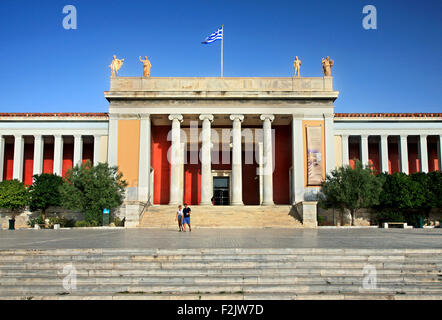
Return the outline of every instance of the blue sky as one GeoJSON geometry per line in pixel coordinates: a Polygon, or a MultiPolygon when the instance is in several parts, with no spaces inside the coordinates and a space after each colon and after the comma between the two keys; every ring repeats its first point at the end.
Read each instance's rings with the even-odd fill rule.
{"type": "Polygon", "coordinates": [[[0,58],[2,62],[0,73],[0,112],[106,112],[109,106],[102,93],[109,88],[109,66],[114,53],[126,59],[120,76],[142,76],[142,66],[137,57],[148,55],[152,64],[152,76],[219,76],[220,42],[202,46],[201,41],[224,23],[224,76],[293,76],[292,61],[297,54],[302,61],[301,76],[321,76],[321,58],[328,55],[336,62],[333,71],[335,89],[341,92],[335,104],[337,112],[442,112],[442,0],[408,1],[387,0],[307,1],[261,1],[235,0],[213,1],[69,0],[43,1],[1,0],[0,5],[0,58]],[[362,26],[362,7],[371,3],[377,7],[378,30],[364,30],[362,26]],[[78,30],[64,30],[62,8],[68,4],[76,5],[78,15],[78,30]]]}

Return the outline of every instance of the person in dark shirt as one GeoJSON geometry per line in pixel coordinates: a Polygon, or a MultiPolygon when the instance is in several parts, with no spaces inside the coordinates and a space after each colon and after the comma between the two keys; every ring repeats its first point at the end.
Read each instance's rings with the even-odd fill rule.
{"type": "Polygon", "coordinates": [[[190,206],[189,208],[187,204],[184,204],[183,215],[183,231],[186,232],[186,223],[189,227],[189,231],[191,232],[190,217],[191,211],[190,206]]]}

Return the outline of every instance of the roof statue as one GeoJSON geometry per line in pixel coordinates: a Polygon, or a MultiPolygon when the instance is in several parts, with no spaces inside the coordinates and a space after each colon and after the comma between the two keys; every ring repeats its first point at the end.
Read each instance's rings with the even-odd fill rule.
{"type": "Polygon", "coordinates": [[[121,68],[123,64],[124,60],[125,59],[117,59],[115,54],[113,57],[112,63],[108,66],[111,68],[112,73],[112,77],[118,76],[118,72],[121,68]]]}

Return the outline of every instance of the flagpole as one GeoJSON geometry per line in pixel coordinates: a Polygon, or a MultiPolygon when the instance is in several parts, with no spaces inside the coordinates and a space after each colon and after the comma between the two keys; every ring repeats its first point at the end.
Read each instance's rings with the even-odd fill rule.
{"type": "Polygon", "coordinates": [[[223,24],[222,27],[222,31],[223,33],[221,41],[221,79],[223,76],[223,41],[224,35],[223,24]]]}

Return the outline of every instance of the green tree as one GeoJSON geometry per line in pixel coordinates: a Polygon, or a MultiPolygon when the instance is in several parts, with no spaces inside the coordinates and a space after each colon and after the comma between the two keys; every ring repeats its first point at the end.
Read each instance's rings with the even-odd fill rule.
{"type": "Polygon", "coordinates": [[[122,204],[124,200],[124,195],[127,184],[117,167],[109,167],[108,164],[102,163],[92,167],[89,161],[87,163],[75,166],[68,171],[65,177],[64,182],[60,190],[62,198],[62,203],[65,208],[76,210],[81,210],[85,215],[85,220],[90,223],[95,224],[102,225],[102,211],[106,208],[111,210],[116,208],[122,204]]]}
{"type": "Polygon", "coordinates": [[[30,194],[30,210],[33,211],[42,210],[42,216],[44,222],[46,218],[46,211],[49,207],[54,206],[61,206],[60,188],[63,184],[63,180],[60,176],[52,174],[41,174],[39,175],[33,175],[33,185],[29,188],[30,194]]]}
{"type": "Polygon", "coordinates": [[[360,161],[355,161],[355,167],[346,166],[335,169],[328,175],[326,179],[322,184],[322,195],[320,199],[320,206],[324,208],[336,208],[342,211],[347,209],[351,212],[352,225],[354,225],[355,216],[358,210],[362,208],[369,208],[379,203],[379,197],[382,190],[383,178],[375,176],[373,167],[364,167],[360,161]]]}
{"type": "Polygon", "coordinates": [[[429,190],[431,193],[431,207],[434,208],[442,208],[442,171],[434,171],[428,174],[429,178],[429,190]]]}
{"type": "Polygon", "coordinates": [[[399,209],[401,210],[419,208],[425,200],[423,188],[418,182],[414,180],[407,174],[397,172],[390,175],[384,174],[383,192],[381,194],[379,208],[386,208],[399,209]]]}
{"type": "Polygon", "coordinates": [[[29,191],[23,183],[18,180],[5,180],[0,183],[0,207],[3,208],[10,209],[12,212],[12,219],[14,220],[16,215],[18,211],[24,208],[29,202],[29,191]]]}

